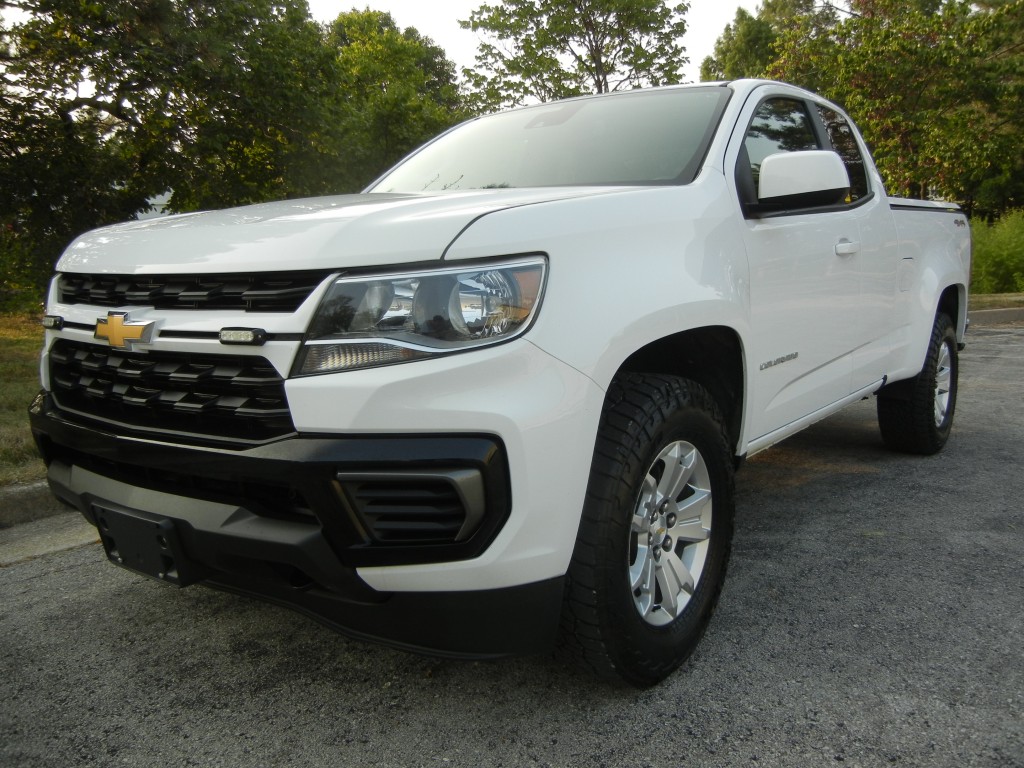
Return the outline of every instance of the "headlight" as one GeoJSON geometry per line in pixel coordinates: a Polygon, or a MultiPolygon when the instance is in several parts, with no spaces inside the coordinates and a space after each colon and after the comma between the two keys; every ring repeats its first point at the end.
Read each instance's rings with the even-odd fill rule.
{"type": "Polygon", "coordinates": [[[526,331],[538,311],[544,283],[546,262],[541,256],[507,262],[395,274],[338,278],[327,292],[318,309],[294,368],[294,375],[309,375],[385,365],[421,359],[506,341],[526,331]]]}

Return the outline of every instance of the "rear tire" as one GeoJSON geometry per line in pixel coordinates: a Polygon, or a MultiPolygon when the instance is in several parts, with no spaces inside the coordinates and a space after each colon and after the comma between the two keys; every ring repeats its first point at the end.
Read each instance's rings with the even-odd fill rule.
{"type": "Polygon", "coordinates": [[[580,528],[568,575],[560,646],[562,653],[604,677],[618,677],[635,686],[654,685],[672,672],[693,652],[710,619],[724,580],[733,530],[733,461],[719,409],[710,394],[694,382],[677,377],[648,374],[625,374],[611,383],[602,416],[580,528]]]}
{"type": "Polygon", "coordinates": [[[958,387],[958,348],[954,323],[948,315],[941,313],[936,317],[924,365],[920,373],[912,379],[895,383],[882,389],[877,395],[877,409],[879,425],[883,441],[890,449],[914,454],[931,455],[941,450],[947,441],[952,427],[958,387]]]}

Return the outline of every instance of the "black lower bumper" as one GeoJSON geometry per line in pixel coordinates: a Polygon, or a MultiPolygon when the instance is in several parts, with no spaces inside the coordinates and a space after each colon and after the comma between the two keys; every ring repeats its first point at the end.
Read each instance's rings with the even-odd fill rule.
{"type": "Polygon", "coordinates": [[[376,437],[296,436],[263,445],[236,449],[178,444],[125,436],[67,418],[43,395],[29,409],[33,433],[47,463],[52,491],[98,527],[109,557],[121,565],[182,587],[194,582],[292,607],[350,636],[435,655],[483,658],[543,651],[553,642],[562,600],[562,578],[494,590],[388,593],[372,590],[358,575],[357,568],[473,558],[485,549],[507,519],[511,501],[504,448],[490,436],[467,435],[376,437]],[[425,495],[442,499],[421,514],[425,495]]]}

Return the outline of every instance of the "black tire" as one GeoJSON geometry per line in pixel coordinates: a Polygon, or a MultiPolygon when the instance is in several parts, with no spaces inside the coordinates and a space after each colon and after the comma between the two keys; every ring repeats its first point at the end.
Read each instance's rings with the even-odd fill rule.
{"type": "Polygon", "coordinates": [[[626,374],[613,381],[605,401],[580,527],[568,575],[560,644],[562,655],[604,677],[619,678],[637,687],[656,684],[676,669],[693,651],[704,632],[720,594],[729,557],[734,517],[733,462],[720,411],[710,393],[694,382],[677,377],[647,374],[626,374]],[[691,595],[664,585],[682,586],[688,573],[694,581],[691,595]]]}
{"type": "Polygon", "coordinates": [[[940,313],[935,320],[924,366],[916,377],[885,387],[878,393],[877,402],[878,421],[883,441],[890,449],[913,454],[930,455],[939,452],[947,442],[953,424],[958,385],[958,347],[954,323],[948,315],[940,313]]]}

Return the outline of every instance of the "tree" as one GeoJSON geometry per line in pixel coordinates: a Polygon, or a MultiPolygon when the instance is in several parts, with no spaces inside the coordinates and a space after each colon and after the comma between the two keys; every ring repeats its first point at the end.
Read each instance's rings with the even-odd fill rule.
{"type": "Polygon", "coordinates": [[[814,0],[768,0],[758,8],[756,16],[752,15],[742,7],[738,8],[733,23],[727,26],[715,43],[713,55],[705,58],[701,65],[700,76],[702,81],[729,80],[762,76],[774,60],[776,53],[775,48],[781,34],[800,19],[807,17],[814,18],[817,26],[827,25],[835,22],[835,12],[831,5],[826,4],[815,9],[814,0]]]}
{"type": "Polygon", "coordinates": [[[705,58],[701,64],[700,75],[702,81],[732,80],[760,75],[773,58],[772,48],[776,38],[775,30],[759,16],[755,17],[743,8],[738,7],[733,23],[727,26],[715,43],[713,55],[705,58]]]}
{"type": "Polygon", "coordinates": [[[344,14],[326,29],[311,20],[305,0],[106,0],[102,3],[73,0],[0,0],[0,11],[16,9],[24,13],[15,20],[0,15],[0,264],[5,287],[42,284],[61,250],[75,235],[97,226],[134,217],[156,195],[171,192],[168,209],[182,211],[317,194],[356,191],[411,148],[461,117],[454,67],[439,48],[411,28],[400,32],[389,15],[368,12],[344,14]]]}
{"type": "MultiPolygon", "coordinates": [[[[23,94],[22,105],[37,115],[40,126],[57,119],[65,137],[92,143],[121,165],[116,196],[142,208],[150,195],[173,187],[172,207],[182,209],[295,193],[307,185],[301,173],[317,169],[316,157],[299,158],[310,153],[309,136],[323,120],[325,84],[333,80],[329,53],[321,44],[318,27],[310,21],[305,1],[229,0],[213,4],[199,0],[122,0],[89,4],[68,0],[19,2],[33,13],[29,20],[16,27],[15,54],[7,73],[23,94]],[[303,170],[289,177],[284,168],[303,170]]],[[[39,146],[52,160],[74,162],[82,147],[39,146]]]]}
{"type": "Polygon", "coordinates": [[[495,5],[482,5],[466,20],[459,21],[462,27],[488,36],[479,45],[476,70],[463,70],[481,110],[518,105],[530,100],[542,102],[590,92],[605,92],[626,88],[679,82],[687,60],[681,40],[686,28],[684,17],[689,5],[683,1],[669,6],[663,0],[503,0],[495,5]]]}
{"type": "Polygon", "coordinates": [[[844,18],[824,24],[819,17],[805,16],[778,39],[776,60],[768,67],[768,75],[806,86],[844,105],[860,126],[891,193],[920,198],[935,196],[960,200],[968,210],[991,214],[1022,203],[1020,136],[1024,123],[1021,105],[1024,88],[1024,0],[989,4],[991,9],[977,8],[962,0],[853,0],[844,18]]]}
{"type": "Polygon", "coordinates": [[[169,206],[178,210],[220,206],[306,193],[323,188],[321,126],[328,124],[333,61],[303,0],[222,0],[215,4],[198,0],[110,0],[99,4],[70,0],[21,0],[0,3],[0,10],[18,9],[27,14],[1,28],[3,101],[0,105],[0,224],[6,233],[2,243],[5,272],[12,252],[30,261],[32,279],[48,273],[61,249],[78,233],[96,226],[133,217],[155,195],[173,190],[169,206]]]}
{"type": "Polygon", "coordinates": [[[338,16],[328,29],[328,43],[336,50],[339,64],[338,90],[342,100],[341,134],[344,162],[337,170],[348,186],[358,190],[423,142],[467,116],[456,82],[454,65],[431,39],[423,36],[414,28],[399,29],[390,14],[371,10],[353,11],[338,16]]]}

